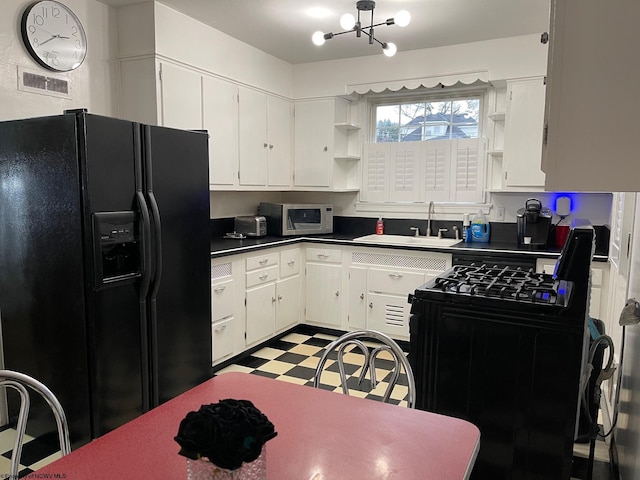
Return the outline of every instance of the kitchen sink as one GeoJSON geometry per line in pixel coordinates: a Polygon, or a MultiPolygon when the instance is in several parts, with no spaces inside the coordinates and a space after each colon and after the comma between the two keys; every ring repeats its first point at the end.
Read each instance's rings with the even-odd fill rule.
{"type": "Polygon", "coordinates": [[[384,234],[380,235],[376,234],[372,234],[355,238],[354,241],[367,243],[387,245],[413,246],[436,247],[449,247],[457,244],[463,241],[458,239],[418,236],[411,236],[384,234]]]}

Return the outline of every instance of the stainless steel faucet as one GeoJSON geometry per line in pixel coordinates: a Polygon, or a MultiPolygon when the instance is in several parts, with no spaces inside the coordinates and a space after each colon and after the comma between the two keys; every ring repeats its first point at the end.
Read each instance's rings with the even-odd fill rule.
{"type": "Polygon", "coordinates": [[[431,217],[433,212],[434,206],[434,202],[430,200],[428,208],[428,222],[426,232],[426,236],[431,236],[431,217]]]}

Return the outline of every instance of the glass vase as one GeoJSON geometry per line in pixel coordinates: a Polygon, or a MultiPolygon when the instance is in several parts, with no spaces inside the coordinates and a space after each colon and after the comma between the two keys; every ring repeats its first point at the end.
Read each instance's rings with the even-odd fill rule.
{"type": "Polygon", "coordinates": [[[233,470],[223,469],[214,464],[207,459],[203,459],[195,460],[187,459],[187,480],[266,480],[266,448],[263,446],[261,453],[255,461],[248,463],[243,463],[240,468],[233,470]]]}

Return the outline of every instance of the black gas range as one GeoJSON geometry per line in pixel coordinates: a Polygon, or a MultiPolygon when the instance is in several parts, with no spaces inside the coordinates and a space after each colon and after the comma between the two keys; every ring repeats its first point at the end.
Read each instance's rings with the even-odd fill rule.
{"type": "Polygon", "coordinates": [[[481,432],[481,446],[472,478],[492,480],[569,479],[585,349],[588,339],[586,326],[590,268],[594,247],[594,230],[589,224],[574,224],[557,264],[553,275],[536,273],[532,269],[494,266],[489,263],[455,266],[419,288],[411,295],[410,342],[409,358],[416,380],[416,407],[422,409],[466,419],[477,425],[481,432]]]}

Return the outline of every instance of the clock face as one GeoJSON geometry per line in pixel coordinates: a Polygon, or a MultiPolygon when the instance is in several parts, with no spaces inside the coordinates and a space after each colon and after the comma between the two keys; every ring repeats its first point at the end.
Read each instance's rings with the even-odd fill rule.
{"type": "Polygon", "coordinates": [[[77,16],[66,6],[56,1],[47,0],[36,2],[27,7],[22,17],[21,27],[23,40],[28,51],[37,62],[46,68],[57,71],[68,71],[78,68],[84,60],[87,50],[86,34],[77,16]]]}

